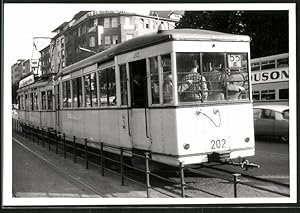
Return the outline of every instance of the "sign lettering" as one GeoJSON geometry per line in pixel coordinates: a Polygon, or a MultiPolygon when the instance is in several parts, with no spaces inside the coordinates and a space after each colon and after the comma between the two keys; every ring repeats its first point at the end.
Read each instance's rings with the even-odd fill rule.
{"type": "Polygon", "coordinates": [[[285,69],[281,69],[271,70],[266,71],[252,72],[251,77],[252,84],[268,83],[273,82],[288,81],[289,79],[289,71],[286,67],[285,69]]]}

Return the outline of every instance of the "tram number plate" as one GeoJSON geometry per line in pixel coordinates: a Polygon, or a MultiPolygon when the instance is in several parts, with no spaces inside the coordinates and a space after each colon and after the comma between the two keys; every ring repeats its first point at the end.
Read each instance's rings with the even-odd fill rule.
{"type": "Polygon", "coordinates": [[[219,139],[217,140],[211,140],[211,149],[214,150],[218,149],[222,149],[226,148],[226,140],[224,139],[219,140],[219,139]]]}

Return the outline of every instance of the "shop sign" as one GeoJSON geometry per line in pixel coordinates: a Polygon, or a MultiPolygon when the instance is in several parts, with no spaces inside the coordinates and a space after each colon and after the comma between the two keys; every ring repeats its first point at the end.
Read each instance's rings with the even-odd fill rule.
{"type": "Polygon", "coordinates": [[[289,79],[289,72],[288,68],[283,68],[285,69],[275,69],[263,71],[258,71],[252,72],[251,77],[252,84],[271,83],[275,82],[288,81],[289,79]]]}

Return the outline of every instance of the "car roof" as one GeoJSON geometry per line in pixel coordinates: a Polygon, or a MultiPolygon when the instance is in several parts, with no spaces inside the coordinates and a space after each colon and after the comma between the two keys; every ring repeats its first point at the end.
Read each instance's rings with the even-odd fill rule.
{"type": "Polygon", "coordinates": [[[289,110],[289,106],[285,105],[259,105],[252,107],[255,109],[268,109],[280,112],[282,112],[286,110],[289,110]]]}

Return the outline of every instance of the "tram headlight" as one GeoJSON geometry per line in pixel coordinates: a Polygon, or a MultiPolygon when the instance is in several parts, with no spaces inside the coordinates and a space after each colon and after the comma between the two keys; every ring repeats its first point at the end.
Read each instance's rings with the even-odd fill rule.
{"type": "Polygon", "coordinates": [[[190,148],[190,144],[183,144],[184,149],[186,150],[190,148]]]}
{"type": "Polygon", "coordinates": [[[245,137],[244,140],[247,144],[250,140],[250,138],[249,137],[245,137]]]}

